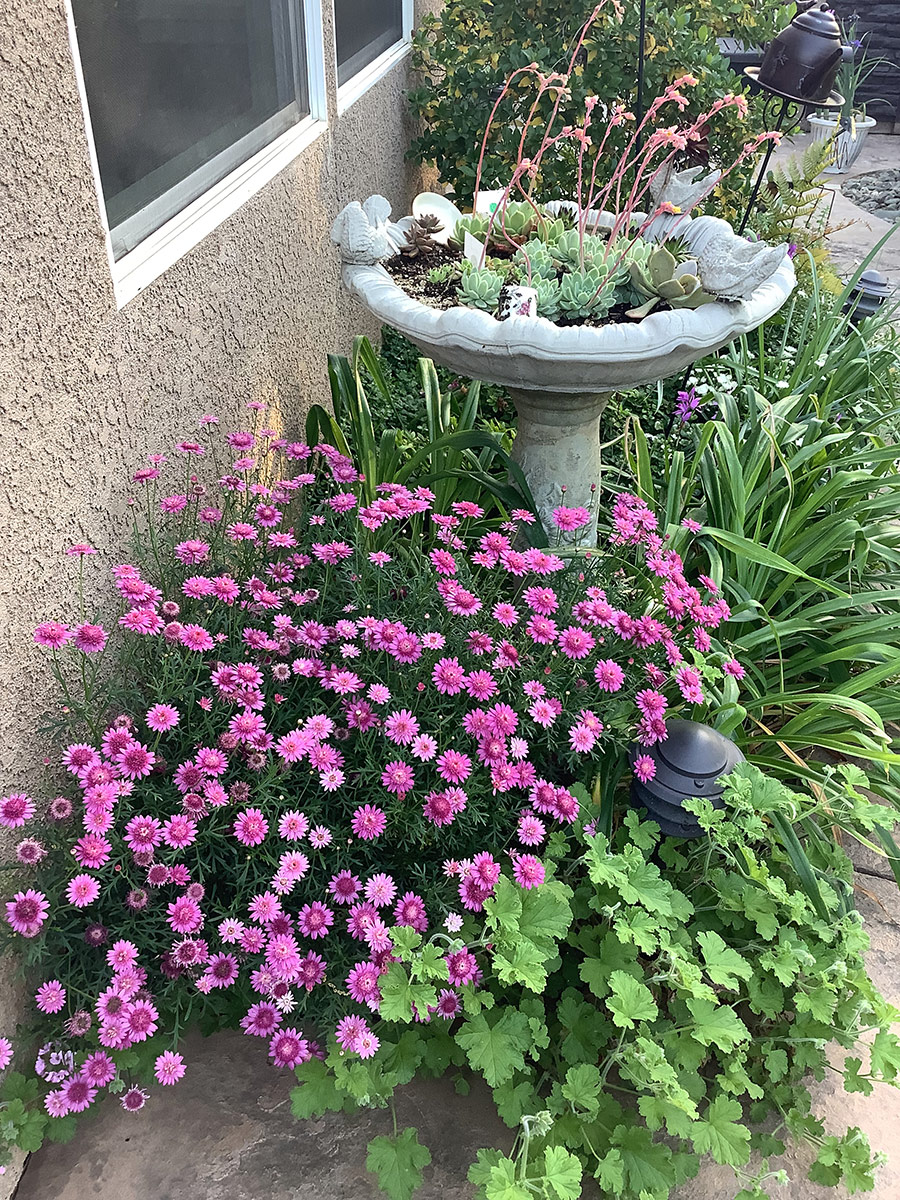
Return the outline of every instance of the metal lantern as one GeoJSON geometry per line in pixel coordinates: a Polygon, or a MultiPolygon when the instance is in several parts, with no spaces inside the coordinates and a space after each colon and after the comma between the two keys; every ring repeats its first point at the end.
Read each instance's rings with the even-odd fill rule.
{"type": "Polygon", "coordinates": [[[844,305],[844,311],[850,314],[850,319],[853,324],[873,315],[882,307],[891,293],[892,289],[886,276],[874,269],[868,269],[862,273],[852,288],[844,305]]]}
{"type": "Polygon", "coordinates": [[[798,13],[787,28],[781,31],[768,45],[758,75],[758,82],[768,90],[802,101],[817,103],[828,100],[836,79],[843,56],[843,49],[840,26],[833,12],[824,3],[798,13]]]}
{"type": "Polygon", "coordinates": [[[732,741],[709,726],[702,723],[672,717],[666,723],[668,737],[649,749],[635,745],[628,751],[632,767],[639,756],[646,755],[654,761],[656,768],[654,777],[645,783],[635,777],[631,793],[634,806],[644,809],[665,835],[688,838],[704,836],[696,816],[683,808],[684,800],[696,797],[710,800],[715,808],[723,807],[720,777],[729,773],[745,757],[732,741]]]}

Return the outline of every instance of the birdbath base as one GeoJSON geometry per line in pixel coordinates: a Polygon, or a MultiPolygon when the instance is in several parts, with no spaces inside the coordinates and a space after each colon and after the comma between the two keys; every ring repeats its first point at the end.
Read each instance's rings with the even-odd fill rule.
{"type": "Polygon", "coordinates": [[[599,423],[611,392],[574,393],[508,388],[519,418],[511,458],[521,467],[533,497],[538,514],[551,541],[558,540],[565,545],[594,546],[597,539],[597,494],[601,469],[599,423]],[[591,513],[591,521],[573,534],[560,535],[552,518],[553,510],[561,506],[587,508],[591,513]]]}

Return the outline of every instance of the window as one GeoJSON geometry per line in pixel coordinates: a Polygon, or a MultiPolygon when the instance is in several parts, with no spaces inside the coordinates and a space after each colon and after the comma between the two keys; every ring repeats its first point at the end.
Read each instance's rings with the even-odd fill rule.
{"type": "Polygon", "coordinates": [[[113,258],[119,261],[173,217],[280,136],[299,124],[311,110],[301,4],[292,0],[84,0],[71,0],[75,35],[113,258]]]}
{"type": "Polygon", "coordinates": [[[406,36],[405,0],[334,0],[338,78],[339,85],[343,85],[406,36]]]}

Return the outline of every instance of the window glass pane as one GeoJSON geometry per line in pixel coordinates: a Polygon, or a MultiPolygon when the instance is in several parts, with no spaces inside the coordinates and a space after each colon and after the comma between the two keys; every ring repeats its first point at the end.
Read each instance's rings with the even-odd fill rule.
{"type": "Polygon", "coordinates": [[[403,37],[402,0],[334,0],[339,85],[344,83],[403,37]]]}
{"type": "Polygon", "coordinates": [[[117,257],[308,112],[301,71],[300,40],[292,19],[292,0],[72,0],[77,37],[103,191],[117,257]]]}

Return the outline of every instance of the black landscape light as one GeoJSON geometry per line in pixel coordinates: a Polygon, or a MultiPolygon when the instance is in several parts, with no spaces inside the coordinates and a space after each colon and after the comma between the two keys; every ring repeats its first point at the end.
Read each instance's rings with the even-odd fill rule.
{"type": "MultiPolygon", "coordinates": [[[[762,110],[763,123],[773,132],[791,132],[811,109],[836,110],[843,108],[844,98],[833,89],[841,63],[850,49],[842,44],[840,24],[825,3],[808,6],[802,0],[797,5],[798,12],[789,25],[769,42],[760,67],[745,67],[744,73],[756,87],[768,94],[762,110]]],[[[769,140],[749,201],[738,229],[742,234],[754,207],[776,143],[769,140]]]]}
{"type": "Polygon", "coordinates": [[[631,746],[629,757],[632,767],[638,757],[645,755],[654,761],[656,769],[654,777],[646,783],[635,777],[631,793],[633,805],[644,809],[665,835],[689,838],[701,837],[704,833],[695,815],[684,809],[684,800],[696,797],[708,799],[716,809],[723,807],[720,777],[730,772],[736,764],[744,760],[744,755],[732,741],[706,724],[673,717],[666,722],[668,737],[650,748],[631,746]]]}
{"type": "Polygon", "coordinates": [[[866,269],[851,289],[843,307],[843,311],[850,314],[850,320],[854,324],[877,313],[891,294],[892,289],[886,276],[874,269],[866,269]]]}

